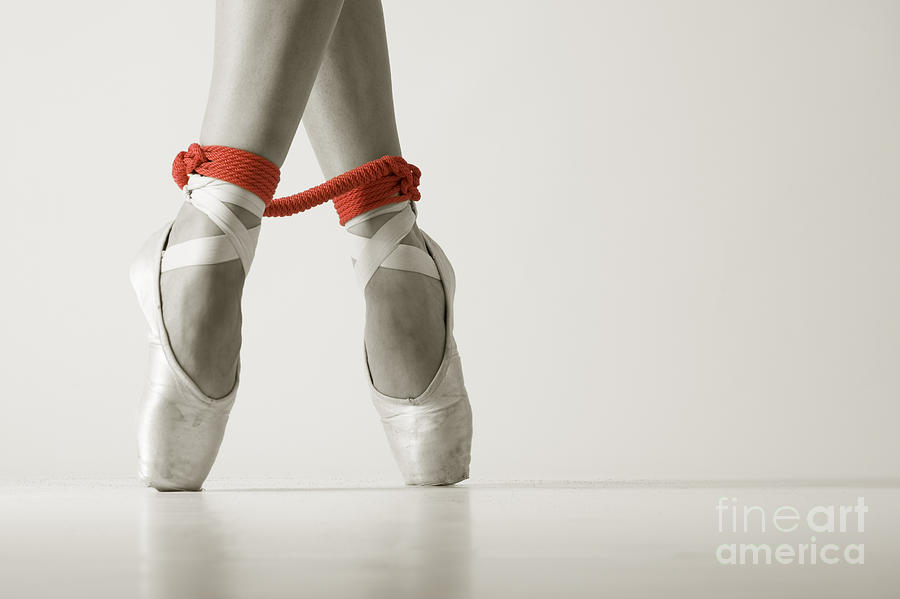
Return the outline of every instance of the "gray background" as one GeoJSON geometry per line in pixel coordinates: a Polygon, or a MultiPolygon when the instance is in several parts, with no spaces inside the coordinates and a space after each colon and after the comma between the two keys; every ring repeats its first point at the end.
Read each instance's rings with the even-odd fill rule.
{"type": "MultiPolygon", "coordinates": [[[[498,2],[415,3],[387,1],[398,119],[406,157],[424,169],[420,223],[448,251],[459,276],[457,332],[475,415],[474,479],[898,477],[900,370],[900,2],[498,2]]],[[[132,476],[135,470],[134,414],[145,376],[146,328],[127,281],[127,266],[143,239],[175,213],[182,198],[167,174],[173,155],[197,139],[212,59],[212,3],[25,3],[0,24],[4,200],[0,450],[0,477],[132,476]]],[[[324,207],[290,219],[266,220],[246,293],[242,388],[213,477],[286,476],[302,479],[397,480],[397,475],[365,389],[361,350],[363,307],[333,210],[324,207]]],[[[317,184],[322,178],[301,132],[283,171],[281,195],[317,184]]]]}

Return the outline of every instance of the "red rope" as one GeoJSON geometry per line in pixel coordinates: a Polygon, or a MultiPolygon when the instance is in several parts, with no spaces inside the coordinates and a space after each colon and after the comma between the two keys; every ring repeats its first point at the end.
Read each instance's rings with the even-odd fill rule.
{"type": "Polygon", "coordinates": [[[358,215],[387,204],[421,199],[417,188],[422,174],[419,169],[398,156],[386,156],[362,165],[303,192],[290,196],[272,199],[280,177],[280,171],[274,163],[256,154],[224,146],[200,146],[195,143],[175,158],[172,171],[175,182],[182,188],[187,184],[189,174],[195,173],[227,181],[254,193],[266,203],[265,216],[274,217],[289,216],[333,200],[341,225],[358,215]]]}
{"type": "Polygon", "coordinates": [[[257,195],[268,205],[271,201],[280,178],[280,170],[273,162],[253,153],[224,146],[202,146],[193,142],[187,150],[179,153],[174,160],[172,170],[173,177],[180,189],[188,183],[188,174],[195,173],[233,183],[257,195]]]}

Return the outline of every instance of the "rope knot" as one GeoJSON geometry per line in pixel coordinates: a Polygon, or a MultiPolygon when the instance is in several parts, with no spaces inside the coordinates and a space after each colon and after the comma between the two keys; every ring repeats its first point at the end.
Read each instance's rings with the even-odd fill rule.
{"type": "Polygon", "coordinates": [[[418,190],[418,186],[420,182],[421,172],[418,168],[410,164],[400,157],[393,156],[389,158],[388,165],[390,169],[399,179],[399,186],[401,195],[405,196],[414,201],[418,201],[422,195],[418,190]]]}
{"type": "Polygon", "coordinates": [[[188,176],[195,171],[201,165],[210,161],[199,144],[193,142],[189,147],[187,151],[182,151],[178,153],[173,163],[172,173],[175,180],[179,187],[183,188],[188,182],[188,176]]]}

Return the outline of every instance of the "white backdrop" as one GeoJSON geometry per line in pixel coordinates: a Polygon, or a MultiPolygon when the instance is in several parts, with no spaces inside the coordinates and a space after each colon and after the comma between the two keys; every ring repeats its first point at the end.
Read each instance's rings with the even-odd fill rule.
{"type": "MultiPolygon", "coordinates": [[[[459,276],[457,333],[475,416],[473,479],[898,477],[900,390],[900,4],[893,2],[483,2],[427,3],[386,0],[399,126],[406,156],[423,169],[420,223],[448,251],[459,276]]],[[[213,2],[20,3],[0,24],[3,80],[0,157],[4,186],[0,478],[131,476],[135,471],[134,414],[145,376],[146,328],[127,281],[127,266],[144,238],[177,210],[181,197],[168,175],[172,157],[197,137],[211,69],[213,2]]],[[[266,220],[246,295],[242,386],[214,476],[399,481],[368,396],[360,357],[363,309],[333,210],[324,207],[290,219],[266,220]]],[[[281,193],[299,192],[322,179],[302,132],[283,170],[281,193]]]]}

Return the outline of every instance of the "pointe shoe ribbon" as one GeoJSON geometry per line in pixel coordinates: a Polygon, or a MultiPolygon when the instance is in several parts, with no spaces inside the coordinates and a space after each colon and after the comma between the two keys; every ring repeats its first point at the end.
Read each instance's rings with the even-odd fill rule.
{"type": "Polygon", "coordinates": [[[195,172],[198,167],[210,160],[205,154],[202,147],[196,143],[191,143],[187,151],[180,151],[173,162],[172,172],[173,178],[176,182],[179,188],[183,189],[187,185],[190,174],[195,172]]]}

